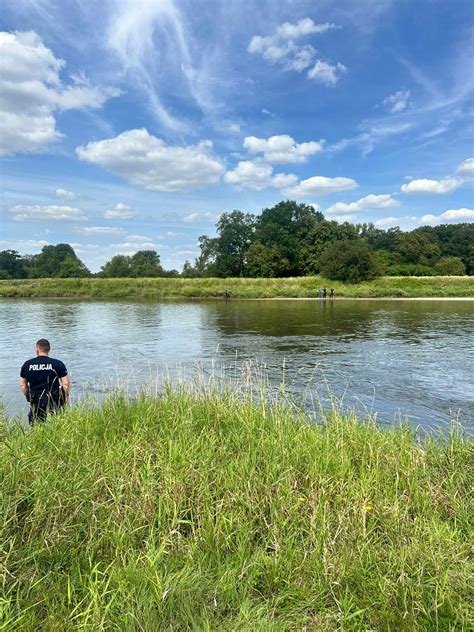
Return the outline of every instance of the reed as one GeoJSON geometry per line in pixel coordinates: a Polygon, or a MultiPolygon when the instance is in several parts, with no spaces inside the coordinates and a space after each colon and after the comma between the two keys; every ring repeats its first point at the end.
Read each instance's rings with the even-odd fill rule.
{"type": "Polygon", "coordinates": [[[468,630],[472,624],[472,560],[469,547],[474,513],[472,505],[473,444],[458,430],[420,440],[409,426],[381,430],[372,419],[363,420],[331,410],[317,423],[295,404],[220,387],[193,389],[183,384],[154,395],[116,396],[102,404],[79,404],[28,431],[18,427],[0,432],[0,630],[17,631],[119,630],[124,631],[233,630],[468,630]]]}

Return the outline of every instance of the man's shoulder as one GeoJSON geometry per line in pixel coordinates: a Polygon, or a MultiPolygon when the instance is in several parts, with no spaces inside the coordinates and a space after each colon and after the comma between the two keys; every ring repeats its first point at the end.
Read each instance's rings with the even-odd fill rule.
{"type": "Polygon", "coordinates": [[[34,358],[29,359],[24,362],[22,366],[25,367],[31,364],[37,363],[38,357],[34,357],[34,358]]]}
{"type": "Polygon", "coordinates": [[[49,361],[53,366],[56,369],[60,368],[64,370],[67,370],[64,362],[56,358],[53,358],[49,357],[48,359],[49,361]]]}

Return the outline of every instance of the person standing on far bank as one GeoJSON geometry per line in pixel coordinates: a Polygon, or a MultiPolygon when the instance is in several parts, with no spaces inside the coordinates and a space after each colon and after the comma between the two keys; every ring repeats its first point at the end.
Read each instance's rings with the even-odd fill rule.
{"type": "Polygon", "coordinates": [[[41,339],[36,342],[36,357],[26,361],[21,368],[19,386],[31,407],[28,415],[29,423],[33,424],[37,421],[44,421],[48,413],[56,411],[65,406],[70,390],[70,382],[65,364],[60,360],[49,357],[50,347],[49,340],[41,339]]]}

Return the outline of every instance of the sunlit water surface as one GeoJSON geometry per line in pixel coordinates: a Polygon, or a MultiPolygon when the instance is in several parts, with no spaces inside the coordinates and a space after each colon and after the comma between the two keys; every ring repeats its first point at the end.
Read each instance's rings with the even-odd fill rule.
{"type": "Polygon", "coordinates": [[[217,374],[238,375],[241,366],[250,361],[274,388],[284,381],[288,389],[297,395],[305,391],[307,402],[327,404],[332,393],[346,407],[375,413],[381,422],[391,424],[406,418],[425,429],[442,427],[457,419],[472,432],[474,427],[474,302],[452,301],[285,301],[175,301],[157,302],[38,300],[2,299],[0,303],[0,323],[3,334],[0,369],[1,393],[8,415],[25,415],[28,406],[18,389],[19,366],[33,354],[35,340],[44,336],[52,342],[52,356],[62,359],[67,364],[74,387],[74,398],[82,398],[85,393],[100,398],[119,384],[133,391],[138,385],[162,384],[166,370],[172,379],[192,374],[197,364],[205,375],[217,374]]]}

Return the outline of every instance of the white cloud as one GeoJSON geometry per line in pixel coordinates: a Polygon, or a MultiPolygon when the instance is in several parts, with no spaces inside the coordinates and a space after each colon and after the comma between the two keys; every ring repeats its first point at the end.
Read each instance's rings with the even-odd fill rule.
{"type": "Polygon", "coordinates": [[[345,66],[340,63],[334,64],[318,59],[315,64],[308,72],[307,76],[309,78],[329,86],[335,86],[342,74],[344,74],[347,70],[345,66]]]}
{"type": "Polygon", "coordinates": [[[386,106],[390,113],[399,113],[403,111],[410,105],[409,100],[411,94],[410,90],[400,90],[389,96],[384,99],[383,104],[386,106]]]}
{"type": "Polygon", "coordinates": [[[462,176],[474,177],[474,158],[469,158],[460,163],[456,170],[456,173],[458,173],[462,176]]]}
{"type": "Polygon", "coordinates": [[[287,22],[277,27],[276,32],[278,38],[285,39],[289,39],[293,40],[305,36],[313,34],[320,34],[332,29],[338,28],[334,23],[324,23],[318,24],[313,22],[311,18],[306,17],[295,23],[289,23],[287,22]]]}
{"type": "Polygon", "coordinates": [[[338,28],[336,24],[330,23],[317,24],[310,18],[304,18],[295,23],[287,22],[277,27],[274,33],[268,36],[254,36],[250,41],[247,49],[249,53],[261,55],[269,64],[280,64],[285,70],[301,72],[313,65],[307,74],[307,78],[317,80],[327,85],[335,85],[341,75],[346,69],[341,63],[334,65],[320,59],[316,59],[316,50],[309,44],[303,45],[295,42],[301,38],[311,35],[320,34],[332,29],[338,28]]]}
{"type": "Polygon", "coordinates": [[[325,213],[330,214],[341,213],[345,214],[356,213],[372,209],[385,209],[399,206],[400,203],[388,194],[376,195],[370,194],[354,202],[349,203],[339,202],[334,204],[327,209],[326,209],[325,213]]]}
{"type": "Polygon", "coordinates": [[[286,189],[285,194],[290,196],[301,197],[321,196],[345,190],[349,190],[359,187],[356,181],[352,179],[344,177],[337,177],[333,178],[321,176],[314,176],[299,182],[297,186],[286,189]]]}
{"type": "Polygon", "coordinates": [[[10,211],[15,221],[82,221],[88,218],[81,209],[64,205],[63,206],[53,205],[44,206],[34,205],[15,205],[10,211]]]}
{"type": "Polygon", "coordinates": [[[21,255],[28,254],[35,254],[43,248],[44,246],[49,245],[49,242],[44,240],[31,240],[13,239],[8,240],[0,240],[0,250],[9,249],[18,251],[21,255]]]}
{"type": "Polygon", "coordinates": [[[219,213],[214,213],[208,212],[204,213],[194,212],[180,218],[184,223],[191,223],[199,221],[199,220],[216,221],[218,220],[221,214],[219,213]]]}
{"type": "Polygon", "coordinates": [[[446,178],[442,180],[422,179],[417,179],[401,186],[401,191],[406,194],[433,194],[440,195],[450,193],[462,186],[463,182],[461,179],[450,178],[446,178]]]}
{"type": "Polygon", "coordinates": [[[403,216],[401,217],[389,217],[381,218],[373,222],[377,228],[388,228],[398,226],[405,226],[412,223],[417,221],[417,216],[403,216]]]}
{"type": "Polygon", "coordinates": [[[135,217],[137,213],[134,209],[124,204],[119,202],[111,209],[107,209],[104,214],[104,219],[115,220],[120,220],[129,219],[135,217]]]}
{"type": "Polygon", "coordinates": [[[62,188],[58,188],[55,192],[56,197],[72,200],[77,199],[78,195],[73,192],[62,188]]]}
{"type": "Polygon", "coordinates": [[[146,129],[133,129],[125,132],[114,138],[90,143],[75,150],[81,160],[97,164],[127,179],[130,183],[150,190],[170,192],[196,189],[218,183],[224,170],[222,162],[212,154],[212,142],[205,141],[193,146],[183,147],[167,145],[164,141],[149,134],[146,129]]]}
{"type": "Polygon", "coordinates": [[[148,236],[136,234],[130,234],[126,237],[129,241],[138,242],[148,242],[152,241],[150,237],[148,236]]]}
{"type": "Polygon", "coordinates": [[[109,87],[91,86],[85,77],[72,77],[72,83],[67,85],[61,82],[60,72],[65,65],[64,61],[55,57],[52,51],[45,47],[40,37],[34,32],[17,32],[12,33],[8,32],[0,32],[0,57],[2,61],[0,81],[0,155],[40,151],[47,145],[60,140],[64,135],[56,129],[55,112],[73,109],[100,108],[109,98],[120,95],[120,90],[109,87]]]}
{"type": "Polygon", "coordinates": [[[444,212],[437,216],[430,214],[422,216],[420,222],[423,224],[438,224],[452,221],[457,222],[474,222],[474,210],[465,208],[458,209],[451,209],[444,212]]]}
{"type": "Polygon", "coordinates": [[[276,135],[266,139],[253,136],[246,137],[244,140],[244,147],[251,153],[255,154],[262,153],[265,161],[276,164],[291,163],[303,163],[307,161],[310,156],[322,151],[325,140],[305,142],[298,145],[290,135],[276,135]]]}
{"type": "Polygon", "coordinates": [[[91,235],[115,235],[117,236],[126,234],[126,231],[124,229],[116,227],[96,226],[92,226],[88,227],[82,227],[75,230],[84,234],[91,235]]]}
{"type": "Polygon", "coordinates": [[[293,174],[286,174],[280,173],[273,175],[273,169],[271,166],[256,162],[250,161],[241,161],[234,170],[229,171],[225,174],[224,179],[227,183],[234,185],[239,188],[244,188],[256,190],[262,190],[269,187],[282,188],[295,184],[298,180],[297,176],[293,174]]]}

